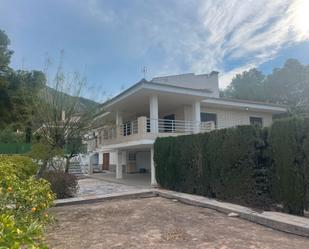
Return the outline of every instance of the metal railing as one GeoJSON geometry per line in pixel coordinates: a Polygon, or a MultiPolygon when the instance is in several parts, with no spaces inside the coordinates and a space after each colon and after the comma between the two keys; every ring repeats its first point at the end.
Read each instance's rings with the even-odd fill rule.
{"type": "Polygon", "coordinates": [[[214,123],[212,122],[200,122],[190,121],[180,120],[158,119],[153,119],[147,118],[147,132],[151,132],[151,127],[155,127],[158,126],[158,132],[161,133],[175,133],[190,134],[196,132],[196,131],[201,132],[208,132],[214,129],[214,123]]]}
{"type": "Polygon", "coordinates": [[[101,132],[103,140],[115,139],[117,135],[116,131],[116,127],[107,127],[103,129],[102,130],[101,132]]]}
{"type": "Polygon", "coordinates": [[[138,132],[155,133],[152,131],[156,130],[159,133],[165,133],[186,134],[190,134],[198,132],[209,132],[215,128],[215,124],[212,122],[198,122],[181,120],[159,119],[152,119],[144,117],[137,118],[139,119],[123,123],[119,126],[113,126],[104,128],[100,130],[99,135],[99,144],[104,143],[105,140],[112,140],[117,138],[129,136],[140,133],[138,132]]]}
{"type": "Polygon", "coordinates": [[[131,121],[121,124],[120,127],[120,135],[123,136],[128,136],[133,134],[137,134],[138,132],[138,121],[136,120],[132,121],[131,121]]]}

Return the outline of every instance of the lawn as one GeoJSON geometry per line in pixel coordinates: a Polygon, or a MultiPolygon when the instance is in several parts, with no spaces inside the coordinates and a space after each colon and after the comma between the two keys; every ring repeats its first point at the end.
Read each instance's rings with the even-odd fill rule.
{"type": "Polygon", "coordinates": [[[90,204],[56,207],[51,210],[57,221],[52,225],[48,227],[46,235],[48,245],[52,248],[113,248],[117,249],[132,248],[164,248],[168,249],[185,248],[264,248],[278,248],[283,249],[288,248],[309,249],[309,239],[280,232],[237,218],[233,218],[209,209],[187,205],[175,201],[157,197],[152,198],[121,200],[113,200],[94,204],[90,204]]]}

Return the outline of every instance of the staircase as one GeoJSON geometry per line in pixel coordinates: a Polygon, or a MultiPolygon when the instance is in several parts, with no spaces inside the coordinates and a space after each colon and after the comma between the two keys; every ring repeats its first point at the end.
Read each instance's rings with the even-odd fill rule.
{"type": "Polygon", "coordinates": [[[73,175],[79,176],[83,175],[83,174],[80,163],[79,161],[72,161],[74,162],[70,162],[69,173],[71,174],[75,174],[73,175]]]}

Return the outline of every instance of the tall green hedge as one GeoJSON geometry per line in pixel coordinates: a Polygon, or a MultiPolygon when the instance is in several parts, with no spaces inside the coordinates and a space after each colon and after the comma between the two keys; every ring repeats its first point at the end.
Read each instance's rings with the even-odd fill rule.
{"type": "Polygon", "coordinates": [[[282,120],[275,122],[272,126],[270,134],[271,156],[273,163],[273,170],[274,174],[273,183],[273,196],[276,201],[282,203],[286,212],[302,215],[305,208],[308,207],[308,197],[307,199],[309,180],[308,173],[309,167],[308,162],[309,148],[308,144],[309,136],[308,128],[309,130],[308,120],[294,118],[290,119],[282,120]]]}
{"type": "Polygon", "coordinates": [[[265,209],[270,208],[272,204],[282,204],[286,212],[302,215],[304,208],[308,206],[309,194],[309,174],[308,170],[309,154],[309,120],[288,119],[276,122],[268,129],[250,126],[241,126],[233,128],[218,130],[208,133],[182,136],[176,137],[158,138],[154,146],[155,150],[154,159],[156,163],[156,173],[157,181],[162,187],[182,192],[197,194],[232,202],[265,209]]]}
{"type": "Polygon", "coordinates": [[[264,157],[264,151],[265,143],[263,139],[262,140],[264,131],[252,126],[240,126],[242,127],[218,130],[210,133],[176,137],[160,138],[156,140],[155,147],[155,160],[157,167],[156,171],[158,183],[163,187],[178,191],[197,194],[249,205],[262,206],[267,206],[269,198],[269,188],[266,176],[270,167],[268,162],[264,157]]]}

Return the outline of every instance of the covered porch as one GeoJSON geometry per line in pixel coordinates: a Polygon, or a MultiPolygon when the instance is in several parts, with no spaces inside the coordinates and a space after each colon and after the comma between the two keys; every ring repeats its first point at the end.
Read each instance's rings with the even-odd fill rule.
{"type": "Polygon", "coordinates": [[[153,158],[154,153],[153,146],[154,140],[144,140],[142,144],[140,140],[137,144],[131,143],[125,143],[113,145],[106,147],[102,150],[97,151],[89,158],[89,171],[92,177],[108,181],[130,185],[137,186],[135,185],[145,186],[157,186],[155,175],[155,164],[153,158]]]}
{"type": "Polygon", "coordinates": [[[143,139],[154,139],[157,137],[182,135],[209,131],[215,129],[215,123],[207,120],[202,121],[200,116],[201,102],[204,98],[204,94],[201,90],[192,92],[187,89],[181,89],[177,88],[172,91],[154,89],[150,90],[144,89],[136,92],[123,98],[116,99],[109,102],[104,106],[104,113],[99,116],[96,121],[98,125],[94,137],[96,140],[96,148],[100,149],[112,144],[116,144],[143,139]]]}

